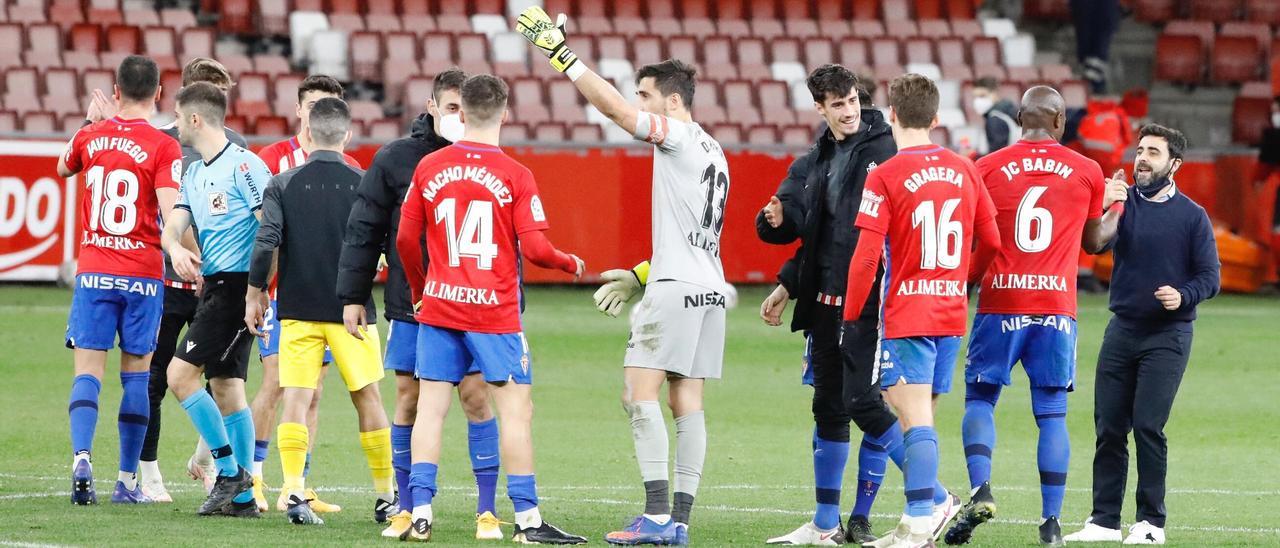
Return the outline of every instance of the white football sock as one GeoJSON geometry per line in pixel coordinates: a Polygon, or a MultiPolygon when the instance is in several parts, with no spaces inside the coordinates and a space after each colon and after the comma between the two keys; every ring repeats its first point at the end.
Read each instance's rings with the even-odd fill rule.
{"type": "Polygon", "coordinates": [[[412,518],[415,522],[420,519],[426,519],[429,524],[433,522],[432,504],[426,504],[424,505],[418,505],[413,508],[412,513],[412,518]]]}
{"type": "Polygon", "coordinates": [[[139,461],[138,475],[141,480],[145,482],[155,482],[162,483],[163,479],[157,461],[139,461]]]}
{"type": "Polygon", "coordinates": [[[260,480],[261,482],[263,465],[264,461],[259,461],[255,460],[252,464],[252,470],[251,472],[252,476],[260,480]]]}
{"type": "Polygon", "coordinates": [[[536,506],[528,510],[524,511],[515,512],[515,524],[522,529],[535,529],[541,527],[543,522],[538,508],[536,506]]]}
{"type": "Polygon", "coordinates": [[[134,473],[130,473],[122,471],[118,471],[118,481],[123,483],[126,490],[131,491],[135,490],[137,487],[137,475],[134,473]]]}
{"type": "Polygon", "coordinates": [[[671,514],[663,514],[659,515],[649,514],[644,514],[645,518],[646,518],[660,525],[664,525],[669,522],[671,518],[671,514]]]}

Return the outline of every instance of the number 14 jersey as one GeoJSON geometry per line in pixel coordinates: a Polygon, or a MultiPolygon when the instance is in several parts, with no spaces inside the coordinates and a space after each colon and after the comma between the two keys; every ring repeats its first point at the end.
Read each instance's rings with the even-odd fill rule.
{"type": "Polygon", "coordinates": [[[726,160],[719,144],[698,125],[640,111],[633,138],[654,144],[654,153],[651,216],[652,222],[652,254],[649,281],[676,280],[694,284],[719,292],[726,291],[720,252],[720,236],[723,228],[730,183],[726,160]]]}
{"type": "Polygon", "coordinates": [[[1096,162],[1053,141],[1029,141],[1023,140],[980,159],[976,165],[996,208],[996,219],[1003,244],[984,277],[979,299],[978,313],[1005,314],[1065,315],[1075,318],[1077,310],[1076,281],[1083,229],[1086,221],[1100,217],[1105,186],[1101,169],[1096,162]]]}
{"type": "Polygon", "coordinates": [[[145,120],[127,120],[116,117],[80,128],[65,151],[64,162],[69,169],[80,173],[83,181],[79,223],[82,229],[77,273],[95,273],[159,279],[164,275],[163,256],[160,250],[160,213],[155,188],[179,189],[182,166],[181,151],[177,141],[153,127],[145,120]]]}
{"type": "Polygon", "coordinates": [[[520,332],[517,242],[519,235],[549,228],[533,175],[530,170],[505,154],[500,148],[478,143],[460,141],[424,157],[415,170],[410,188],[401,209],[401,224],[416,223],[425,227],[426,248],[429,259],[420,306],[415,316],[422,324],[470,332],[503,334],[520,332]]]}

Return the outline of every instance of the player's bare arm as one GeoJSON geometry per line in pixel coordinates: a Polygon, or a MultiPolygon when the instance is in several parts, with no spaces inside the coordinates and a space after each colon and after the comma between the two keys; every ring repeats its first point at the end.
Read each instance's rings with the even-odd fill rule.
{"type": "Polygon", "coordinates": [[[182,245],[182,235],[190,229],[192,225],[191,213],[187,210],[182,208],[173,208],[165,222],[161,238],[162,249],[168,254],[178,275],[188,282],[195,282],[200,276],[201,258],[190,250],[182,245]]]}
{"type": "Polygon", "coordinates": [[[564,26],[568,18],[562,13],[554,22],[541,6],[532,6],[524,11],[517,19],[516,26],[531,44],[549,58],[552,67],[568,76],[587,100],[603,114],[630,134],[634,134],[640,110],[628,102],[614,86],[587,68],[567,46],[564,26]]]}

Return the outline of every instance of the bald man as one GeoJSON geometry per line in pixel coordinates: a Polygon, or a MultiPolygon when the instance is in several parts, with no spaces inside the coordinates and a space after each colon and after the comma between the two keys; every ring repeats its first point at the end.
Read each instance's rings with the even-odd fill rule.
{"type": "Polygon", "coordinates": [[[1063,543],[1059,521],[1069,461],[1069,442],[1065,419],[1068,393],[1073,389],[1076,359],[1076,274],[1078,254],[1082,244],[1089,253],[1097,253],[1116,231],[1119,212],[1104,213],[1113,203],[1125,200],[1123,185],[1109,193],[1099,164],[1059,144],[1065,125],[1065,105],[1059,92],[1045,85],[1026,90],[1018,117],[1024,131],[1020,140],[977,161],[977,166],[996,208],[1002,245],[983,280],[966,363],[966,407],[963,423],[963,439],[972,492],[955,525],[945,534],[947,544],[966,544],[977,526],[993,518],[996,509],[991,486],[992,454],[995,443],[994,409],[1003,386],[1011,384],[1012,367],[1020,361],[1030,382],[1032,409],[1039,430],[1038,459],[1042,498],[1041,543],[1055,547],[1063,543]]]}

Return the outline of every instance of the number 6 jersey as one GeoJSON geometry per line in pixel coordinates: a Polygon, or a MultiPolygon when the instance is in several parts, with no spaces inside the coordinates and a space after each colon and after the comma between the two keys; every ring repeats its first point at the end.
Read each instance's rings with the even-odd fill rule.
{"type": "Polygon", "coordinates": [[[858,228],[886,235],[884,276],[889,281],[883,285],[881,338],[888,339],[927,336],[958,336],[964,334],[967,314],[967,280],[976,225],[992,222],[994,208],[972,162],[936,144],[902,148],[894,157],[874,169],[867,178],[856,224],[858,228]]]}
{"type": "Polygon", "coordinates": [[[79,223],[82,230],[77,273],[96,273],[159,279],[164,276],[163,258],[160,248],[160,212],[155,190],[159,188],[179,189],[182,167],[181,152],[177,141],[153,127],[145,120],[127,120],[116,117],[82,127],[72,139],[65,153],[66,167],[82,176],[79,223]]]}
{"type": "Polygon", "coordinates": [[[719,144],[698,125],[655,114],[639,112],[634,137],[654,145],[652,200],[652,254],[649,281],[676,280],[694,284],[719,292],[726,291],[720,255],[720,237],[725,219],[725,210],[730,184],[726,160],[719,144]]]}
{"type": "Polygon", "coordinates": [[[401,233],[425,233],[428,262],[424,285],[416,295],[422,299],[415,317],[420,322],[432,326],[482,333],[515,333],[520,331],[517,240],[520,235],[550,228],[531,171],[508,156],[498,147],[468,141],[460,141],[424,157],[417,167],[401,211],[401,233]]]}

